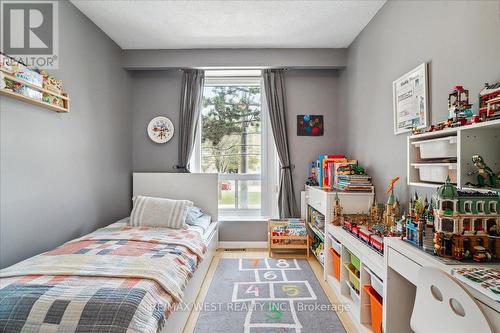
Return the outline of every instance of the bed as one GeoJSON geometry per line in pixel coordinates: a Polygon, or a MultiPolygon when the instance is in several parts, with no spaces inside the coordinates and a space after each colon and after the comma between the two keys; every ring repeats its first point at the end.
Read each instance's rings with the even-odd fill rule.
{"type": "MultiPolygon", "coordinates": [[[[195,228],[181,229],[133,227],[124,219],[45,253],[36,256],[0,271],[0,332],[103,332],[182,332],[190,313],[189,307],[194,303],[217,247],[218,237],[217,222],[212,223],[203,232],[195,228]]],[[[217,175],[200,174],[133,173],[133,196],[140,195],[190,200],[217,221],[217,175]]]]}

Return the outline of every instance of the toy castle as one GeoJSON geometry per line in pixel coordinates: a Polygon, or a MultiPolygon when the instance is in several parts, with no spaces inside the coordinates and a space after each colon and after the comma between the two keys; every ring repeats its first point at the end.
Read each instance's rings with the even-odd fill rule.
{"type": "Polygon", "coordinates": [[[460,191],[447,179],[446,183],[438,188],[435,200],[434,216],[435,220],[434,249],[435,254],[445,257],[452,257],[458,260],[471,258],[476,261],[485,261],[500,257],[500,236],[499,232],[500,218],[498,211],[500,204],[500,198],[496,192],[460,191]]]}

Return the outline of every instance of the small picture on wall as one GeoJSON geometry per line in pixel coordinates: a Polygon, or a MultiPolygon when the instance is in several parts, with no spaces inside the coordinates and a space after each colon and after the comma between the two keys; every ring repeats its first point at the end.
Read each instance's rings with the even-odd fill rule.
{"type": "Polygon", "coordinates": [[[322,115],[297,115],[297,136],[323,136],[324,132],[324,123],[322,115]]]}

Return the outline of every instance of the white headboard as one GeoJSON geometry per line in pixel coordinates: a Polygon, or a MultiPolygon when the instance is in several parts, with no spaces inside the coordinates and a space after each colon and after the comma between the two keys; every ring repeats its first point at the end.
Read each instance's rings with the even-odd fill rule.
{"type": "Polygon", "coordinates": [[[184,199],[192,201],[195,205],[211,216],[213,221],[218,221],[218,174],[188,173],[133,173],[133,196],[142,195],[180,200],[184,199]]]}

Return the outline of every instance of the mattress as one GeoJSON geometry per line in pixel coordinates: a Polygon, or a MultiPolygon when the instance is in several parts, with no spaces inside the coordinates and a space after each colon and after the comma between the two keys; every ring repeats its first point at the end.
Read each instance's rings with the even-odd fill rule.
{"type": "Polygon", "coordinates": [[[206,250],[205,235],[196,230],[138,227],[131,227],[123,220],[83,237],[69,242],[55,249],[29,259],[0,271],[0,303],[2,307],[0,314],[0,331],[32,332],[37,331],[90,332],[96,331],[119,332],[157,332],[173,309],[174,305],[182,299],[184,289],[189,279],[194,273],[206,250]]]}
{"type": "Polygon", "coordinates": [[[193,230],[201,234],[206,243],[209,241],[210,237],[213,233],[216,228],[217,228],[218,222],[214,221],[212,221],[206,230],[198,226],[188,226],[188,229],[193,230]]]}

